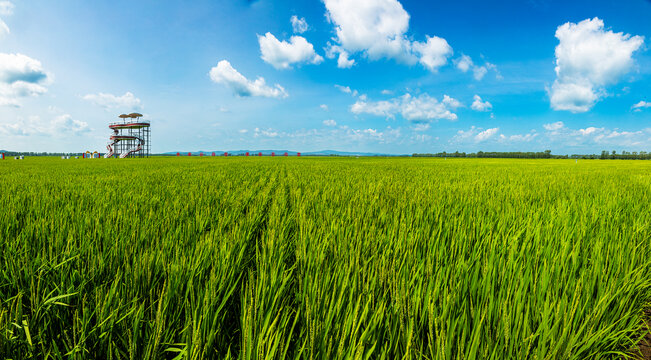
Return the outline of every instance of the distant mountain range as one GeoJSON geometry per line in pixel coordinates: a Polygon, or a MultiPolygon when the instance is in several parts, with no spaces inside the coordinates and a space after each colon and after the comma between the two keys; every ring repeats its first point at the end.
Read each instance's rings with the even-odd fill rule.
{"type": "MultiPolygon", "coordinates": [[[[256,155],[260,153],[264,156],[269,156],[273,153],[277,156],[283,156],[284,152],[291,156],[296,156],[299,152],[286,150],[230,150],[226,151],[222,150],[210,150],[208,151],[195,151],[189,152],[194,156],[199,156],[201,152],[202,154],[210,156],[214,151],[216,155],[222,156],[226,152],[230,155],[236,156],[241,155],[245,155],[248,151],[250,155],[256,155]]],[[[323,151],[301,152],[301,156],[408,156],[406,155],[401,155],[380,153],[364,152],[347,152],[332,150],[321,150],[323,151]]],[[[183,156],[187,156],[188,151],[177,151],[183,156]]],[[[162,155],[176,155],[177,152],[167,152],[162,155]]]]}

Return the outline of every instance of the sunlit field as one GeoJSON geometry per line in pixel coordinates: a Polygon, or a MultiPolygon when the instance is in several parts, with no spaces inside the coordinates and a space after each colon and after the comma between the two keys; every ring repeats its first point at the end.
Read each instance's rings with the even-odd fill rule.
{"type": "Polygon", "coordinates": [[[62,160],[58,158],[30,158],[0,162],[0,358],[25,359],[222,359],[341,359],[581,359],[619,358],[636,347],[642,333],[644,311],[651,301],[651,162],[643,161],[380,158],[234,157],[62,160]]]}

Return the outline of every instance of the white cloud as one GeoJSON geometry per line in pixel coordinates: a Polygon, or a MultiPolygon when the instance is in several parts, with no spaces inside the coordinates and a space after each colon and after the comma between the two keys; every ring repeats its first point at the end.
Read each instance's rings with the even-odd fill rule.
{"type": "Polygon", "coordinates": [[[419,132],[428,130],[430,128],[430,124],[428,123],[417,123],[412,129],[415,131],[419,132]]]}
{"type": "Polygon", "coordinates": [[[8,84],[17,82],[36,83],[44,81],[48,76],[45,71],[44,71],[40,62],[27,56],[20,54],[12,54],[0,53],[0,82],[8,84]]]}
{"type": "Polygon", "coordinates": [[[323,61],[323,57],[315,53],[314,46],[303,37],[299,36],[291,36],[290,42],[284,41],[279,41],[272,33],[268,32],[263,36],[258,35],[258,39],[261,53],[261,58],[266,62],[278,69],[289,69],[294,64],[300,64],[305,63],[314,64],[318,64],[323,61]]]}
{"type": "Polygon", "coordinates": [[[5,16],[9,16],[13,15],[13,11],[15,7],[13,3],[10,1],[0,1],[0,15],[5,16]]]}
{"type": "Polygon", "coordinates": [[[320,149],[330,148],[335,144],[350,151],[359,151],[359,146],[365,144],[401,144],[408,143],[413,144],[431,139],[431,136],[410,132],[404,134],[401,128],[393,128],[389,126],[383,129],[377,128],[352,128],[346,125],[332,126],[323,124],[327,126],[317,128],[286,131],[270,128],[254,130],[249,136],[254,139],[257,146],[273,147],[313,149],[320,149]]]}
{"type": "Polygon", "coordinates": [[[358,91],[357,90],[353,90],[349,87],[347,86],[343,86],[335,84],[334,86],[339,90],[344,93],[350,94],[354,97],[356,97],[358,95],[358,91]]]}
{"type": "Polygon", "coordinates": [[[471,58],[467,55],[463,55],[459,58],[454,60],[455,66],[460,70],[465,73],[466,72],[472,68],[474,64],[471,58]]]}
{"type": "Polygon", "coordinates": [[[400,58],[404,56],[408,41],[404,35],[409,26],[409,15],[397,0],[348,1],[344,0],[324,0],[327,11],[327,17],[334,24],[338,41],[345,51],[358,52],[364,51],[370,58],[375,59],[383,57],[394,58],[400,58]]]}
{"type": "MultiPolygon", "coordinates": [[[[451,138],[450,143],[478,143],[486,141],[491,139],[495,137],[499,131],[499,128],[495,128],[485,129],[473,126],[468,130],[459,130],[455,136],[451,138]]],[[[504,136],[499,137],[503,140],[504,136]]]]}
{"type": "Polygon", "coordinates": [[[399,110],[399,106],[395,100],[385,101],[372,102],[358,101],[352,105],[350,109],[352,113],[359,114],[364,113],[391,118],[395,117],[395,113],[399,110]]]}
{"type": "Polygon", "coordinates": [[[131,92],[126,92],[124,95],[118,96],[111,94],[105,93],[101,93],[95,94],[88,94],[82,97],[83,99],[89,101],[98,106],[100,106],[106,109],[124,109],[137,110],[142,109],[142,104],[140,99],[135,97],[131,92]]]}
{"type": "Polygon", "coordinates": [[[85,122],[73,119],[71,115],[67,114],[56,116],[52,123],[53,132],[54,131],[60,134],[72,134],[77,135],[85,133],[90,131],[87,123],[85,122]]]}
{"type": "Polygon", "coordinates": [[[473,69],[473,77],[478,81],[482,80],[488,71],[486,67],[484,66],[475,66],[473,69]]]}
{"type": "Polygon", "coordinates": [[[594,105],[605,93],[605,86],[619,82],[620,78],[631,70],[634,64],[632,56],[642,45],[644,41],[643,37],[620,33],[615,33],[604,28],[604,22],[598,18],[583,20],[577,24],[568,22],[558,27],[555,34],[560,44],[555,48],[556,62],[555,70],[557,77],[550,90],[550,99],[551,107],[555,110],[567,110],[573,112],[585,112],[591,109],[594,105]]]}
{"type": "Polygon", "coordinates": [[[6,23],[1,19],[0,20],[0,39],[4,39],[6,36],[10,34],[10,30],[6,23]]]}
{"type": "Polygon", "coordinates": [[[393,91],[385,89],[386,90],[382,90],[381,93],[383,95],[389,95],[393,94],[393,91]]]}
{"type": "Polygon", "coordinates": [[[474,100],[471,106],[472,109],[476,111],[489,111],[493,108],[491,103],[487,101],[483,102],[482,101],[481,97],[478,95],[474,95],[474,100]]]}
{"type": "Polygon", "coordinates": [[[210,77],[213,82],[226,85],[238,96],[244,97],[253,96],[257,96],[273,98],[286,98],[288,95],[284,88],[278,84],[272,87],[267,85],[263,77],[259,77],[254,81],[249,80],[232,67],[230,63],[226,60],[221,60],[217,66],[212,68],[209,73],[210,77]]]}
{"type": "Polygon", "coordinates": [[[338,57],[337,64],[339,68],[348,68],[352,67],[355,63],[355,59],[349,59],[349,54],[345,51],[340,51],[338,57]]]}
{"type": "Polygon", "coordinates": [[[501,76],[498,71],[496,65],[486,62],[483,66],[475,65],[471,57],[464,54],[458,58],[453,61],[456,67],[461,71],[465,73],[472,69],[474,79],[478,81],[482,80],[489,70],[492,70],[496,73],[496,77],[500,80],[501,76]]]}
{"type": "Polygon", "coordinates": [[[309,27],[305,19],[306,18],[299,18],[295,15],[293,15],[290,19],[294,33],[298,33],[301,34],[307,31],[309,27]]]}
{"type": "Polygon", "coordinates": [[[329,42],[326,51],[326,56],[330,59],[337,57],[337,64],[338,68],[351,68],[355,63],[355,59],[349,59],[349,53],[341,47],[330,43],[329,42]]]}
{"type": "Polygon", "coordinates": [[[448,58],[452,55],[453,51],[445,39],[436,36],[432,37],[427,36],[427,40],[425,43],[415,42],[413,44],[414,51],[420,55],[419,62],[428,69],[433,72],[447,63],[448,58]]]}
{"type": "Polygon", "coordinates": [[[557,121],[559,122],[544,124],[543,127],[544,129],[550,131],[555,131],[564,128],[564,123],[561,121],[557,121]]]}
{"type": "Polygon", "coordinates": [[[577,132],[582,135],[585,136],[593,134],[596,132],[605,130],[603,129],[605,128],[598,128],[600,129],[593,127],[589,127],[584,129],[579,129],[577,132]]]}
{"type": "Polygon", "coordinates": [[[445,94],[441,101],[431,97],[427,94],[423,94],[419,96],[413,96],[409,94],[408,94],[388,100],[384,100],[375,102],[362,100],[359,100],[349,108],[353,113],[358,114],[365,113],[390,118],[394,118],[396,114],[400,113],[402,117],[413,122],[427,122],[431,120],[445,119],[453,121],[457,119],[457,115],[452,112],[462,105],[460,102],[446,95],[445,94]]]}
{"type": "Polygon", "coordinates": [[[42,121],[39,116],[30,116],[27,120],[21,119],[9,124],[0,124],[0,134],[15,136],[61,136],[80,135],[89,132],[90,128],[86,122],[80,121],[73,119],[71,115],[67,114],[57,115],[52,121],[42,121]]]}
{"type": "Polygon", "coordinates": [[[9,136],[25,136],[42,135],[46,135],[46,131],[40,123],[40,118],[37,116],[32,116],[26,121],[20,118],[16,121],[11,123],[5,124],[0,124],[0,133],[9,136]]]}
{"type": "Polygon", "coordinates": [[[278,132],[270,128],[265,130],[265,129],[254,128],[254,137],[261,137],[274,138],[279,136],[278,132]]]}
{"type": "Polygon", "coordinates": [[[328,111],[328,106],[325,104],[321,104],[320,107],[322,110],[327,111],[328,111]]]}
{"type": "Polygon", "coordinates": [[[651,138],[651,127],[636,131],[623,131],[616,128],[612,129],[591,126],[585,128],[573,129],[566,127],[561,121],[553,124],[547,124],[543,126],[547,131],[546,135],[549,142],[559,143],[568,146],[583,146],[587,145],[598,146],[621,146],[632,147],[646,150],[651,138]]]}
{"type": "Polygon", "coordinates": [[[246,129],[240,129],[238,132],[242,134],[244,134],[248,133],[248,130],[246,129]]]}
{"type": "Polygon", "coordinates": [[[562,83],[556,80],[552,86],[550,97],[551,107],[555,110],[566,110],[574,113],[585,112],[591,109],[592,107],[603,94],[603,90],[599,91],[594,89],[593,85],[587,82],[583,84],[575,83],[562,83]]]}
{"type": "MultiPolygon", "coordinates": [[[[12,2],[8,1],[0,1],[0,16],[9,16],[13,15],[14,4],[12,2]]],[[[6,23],[1,19],[0,20],[0,39],[1,39],[5,38],[9,33],[10,35],[10,30],[6,23]]]]}
{"type": "Polygon", "coordinates": [[[326,15],[329,21],[335,26],[336,44],[329,44],[328,57],[332,58],[339,53],[338,66],[342,68],[354,65],[354,60],[349,58],[350,54],[361,53],[369,59],[374,60],[382,58],[394,59],[407,64],[413,64],[420,62],[423,66],[432,71],[447,63],[447,59],[452,53],[452,49],[443,38],[435,37],[427,37],[425,42],[412,42],[406,34],[409,28],[409,21],[410,17],[398,0],[366,0],[360,1],[338,0],[324,0],[327,11],[326,15]]]}
{"type": "Polygon", "coordinates": [[[24,97],[41,95],[48,91],[45,86],[51,82],[51,76],[46,73],[39,61],[22,54],[12,54],[0,53],[0,105],[9,106],[20,106],[20,98],[24,97]]]}
{"type": "Polygon", "coordinates": [[[644,108],[650,108],[651,106],[651,102],[641,101],[632,106],[632,110],[633,109],[636,111],[641,111],[643,107],[644,108]]]}
{"type": "Polygon", "coordinates": [[[475,141],[480,142],[485,141],[493,137],[499,130],[499,128],[492,128],[479,132],[475,137],[475,141]]]}
{"type": "Polygon", "coordinates": [[[350,93],[352,92],[351,88],[347,86],[344,86],[336,84],[334,86],[341,91],[345,93],[350,93]]]}
{"type": "Polygon", "coordinates": [[[530,132],[532,133],[523,134],[519,134],[507,136],[500,134],[500,140],[506,142],[530,142],[535,139],[538,135],[535,131],[530,132]]]}
{"type": "Polygon", "coordinates": [[[329,120],[324,120],[323,123],[325,126],[329,126],[333,127],[337,125],[336,121],[331,119],[327,119],[329,120]]]}

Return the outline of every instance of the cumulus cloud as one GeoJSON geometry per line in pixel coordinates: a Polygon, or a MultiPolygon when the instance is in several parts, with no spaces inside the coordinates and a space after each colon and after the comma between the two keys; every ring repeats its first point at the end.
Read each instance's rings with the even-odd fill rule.
{"type": "Polygon", "coordinates": [[[473,70],[473,77],[478,81],[482,80],[488,71],[486,67],[484,66],[475,66],[473,70]]]}
{"type": "Polygon", "coordinates": [[[604,22],[598,18],[583,20],[577,24],[568,22],[558,27],[555,34],[559,42],[555,50],[556,62],[555,70],[557,77],[550,90],[550,105],[555,110],[566,110],[576,113],[589,111],[598,100],[605,95],[605,86],[616,83],[633,68],[634,63],[632,55],[642,46],[645,39],[641,36],[632,36],[628,34],[614,32],[604,28],[604,22]]]}
{"type": "Polygon", "coordinates": [[[95,94],[88,94],[82,97],[84,100],[89,101],[98,106],[100,106],[106,109],[123,109],[138,110],[142,109],[142,104],[140,99],[136,97],[130,92],[126,92],[124,95],[118,96],[111,94],[105,93],[101,93],[95,94]]]}
{"type": "MultiPolygon", "coordinates": [[[[0,16],[9,16],[13,14],[14,5],[12,2],[8,1],[0,1],[0,16]]],[[[0,20],[0,39],[2,39],[7,36],[10,32],[10,30],[6,23],[1,19],[0,20]]]]}
{"type": "Polygon", "coordinates": [[[339,90],[344,93],[350,94],[354,97],[356,97],[358,95],[358,91],[357,90],[353,90],[348,86],[344,86],[336,84],[333,86],[339,90]]]}
{"type": "Polygon", "coordinates": [[[561,143],[566,146],[580,146],[587,145],[610,146],[624,146],[642,148],[646,147],[651,137],[651,128],[647,128],[635,131],[624,131],[617,128],[611,129],[591,126],[583,128],[573,129],[566,126],[561,121],[553,124],[547,124],[543,126],[547,133],[548,142],[554,142],[561,143]]]}
{"type": "Polygon", "coordinates": [[[419,96],[412,96],[410,93],[405,95],[388,100],[376,101],[359,100],[350,107],[351,112],[358,114],[365,113],[378,116],[382,116],[393,119],[398,112],[402,117],[415,123],[422,122],[428,122],[432,120],[446,119],[452,121],[457,120],[457,115],[452,112],[462,105],[460,102],[445,94],[441,101],[431,97],[427,94],[423,94],[419,96]]]}
{"type": "Polygon", "coordinates": [[[320,107],[322,110],[327,111],[328,111],[328,106],[325,104],[321,104],[320,107]]]}
{"type": "Polygon", "coordinates": [[[349,59],[349,56],[347,52],[342,50],[341,52],[340,50],[338,57],[337,64],[339,68],[348,68],[352,67],[355,63],[355,59],[349,59]]]}
{"type": "Polygon", "coordinates": [[[4,83],[26,82],[27,83],[38,83],[46,79],[47,75],[39,61],[22,54],[10,54],[0,53],[0,81],[4,83]]]}
{"type": "Polygon", "coordinates": [[[54,131],[62,134],[72,134],[77,135],[85,133],[90,131],[87,123],[79,120],[73,119],[71,115],[67,114],[63,114],[56,117],[52,122],[52,126],[54,131]]]}
{"type": "Polygon", "coordinates": [[[352,105],[350,109],[352,113],[359,114],[364,113],[392,118],[395,117],[395,113],[399,111],[399,104],[394,100],[389,101],[380,101],[374,102],[358,101],[352,105]]]}
{"type": "Polygon", "coordinates": [[[350,87],[346,86],[339,85],[335,84],[334,87],[345,93],[351,93],[351,91],[352,91],[350,87]]]}
{"type": "Polygon", "coordinates": [[[499,130],[499,128],[492,128],[479,132],[475,137],[476,142],[481,142],[489,139],[493,137],[499,130]]]}
{"type": "Polygon", "coordinates": [[[277,69],[289,69],[294,64],[300,64],[305,63],[314,64],[318,64],[323,61],[323,57],[315,53],[314,46],[303,37],[299,36],[292,36],[289,42],[285,41],[279,41],[272,33],[268,32],[263,36],[258,35],[258,38],[262,59],[273,66],[277,69]]]}
{"type": "Polygon", "coordinates": [[[9,33],[10,35],[10,30],[6,23],[1,19],[0,20],[0,39],[4,39],[9,33]]]}
{"type": "Polygon", "coordinates": [[[349,67],[354,64],[354,60],[349,58],[351,54],[361,53],[371,60],[386,58],[409,64],[414,64],[418,62],[431,71],[435,71],[441,66],[445,65],[452,51],[446,40],[439,37],[426,37],[426,42],[412,42],[406,34],[409,28],[409,21],[410,17],[398,0],[369,0],[359,1],[337,0],[324,0],[327,11],[326,15],[329,21],[335,26],[336,44],[330,44],[327,55],[331,58],[338,54],[338,67],[349,67]]]}
{"type": "Polygon", "coordinates": [[[21,118],[20,118],[13,122],[4,124],[0,123],[0,133],[9,136],[25,136],[42,135],[46,135],[46,130],[41,123],[39,116],[31,116],[27,121],[21,118]]]}
{"type": "Polygon", "coordinates": [[[419,132],[428,130],[430,128],[430,124],[428,123],[416,123],[412,128],[412,130],[419,132]]]}
{"type": "Polygon", "coordinates": [[[22,54],[12,54],[0,53],[0,105],[7,106],[20,106],[20,98],[24,97],[41,95],[48,91],[45,86],[51,82],[51,78],[45,71],[39,61],[22,54]]]}
{"type": "Polygon", "coordinates": [[[355,60],[349,58],[349,53],[341,47],[330,43],[329,42],[326,51],[326,56],[330,59],[337,57],[337,64],[338,68],[351,68],[355,64],[355,60]]]}
{"type": "Polygon", "coordinates": [[[484,129],[473,126],[468,130],[459,130],[455,136],[450,140],[450,143],[478,143],[486,141],[495,137],[499,131],[499,128],[494,128],[484,129]]]}
{"type": "Polygon", "coordinates": [[[463,72],[466,72],[471,69],[474,65],[473,61],[470,57],[466,55],[462,55],[462,56],[454,60],[454,62],[457,68],[463,72]]]}
{"type": "Polygon", "coordinates": [[[532,130],[532,132],[525,134],[518,134],[507,136],[503,134],[499,134],[499,140],[502,142],[511,142],[509,143],[518,142],[530,142],[535,139],[538,135],[535,131],[536,130],[532,130]]]}
{"type": "Polygon", "coordinates": [[[327,126],[333,127],[337,125],[336,121],[331,119],[327,119],[329,120],[324,120],[323,123],[326,127],[327,126]]]}
{"type": "Polygon", "coordinates": [[[276,131],[270,128],[269,129],[265,129],[255,128],[254,131],[254,137],[267,137],[274,138],[280,136],[279,132],[276,131]]]}
{"type": "Polygon", "coordinates": [[[423,43],[419,42],[413,42],[413,48],[416,53],[420,55],[419,62],[426,68],[433,72],[447,63],[448,58],[452,55],[453,51],[445,39],[436,36],[432,37],[427,36],[427,41],[423,43]]]}
{"type": "Polygon", "coordinates": [[[299,18],[295,15],[293,15],[290,19],[294,33],[298,33],[301,34],[307,31],[309,27],[305,19],[306,18],[299,18]]]}
{"type": "Polygon", "coordinates": [[[472,71],[474,79],[478,81],[482,80],[489,70],[493,70],[498,78],[502,78],[501,77],[497,69],[496,65],[487,62],[483,65],[480,66],[475,64],[470,56],[463,54],[458,58],[453,61],[456,67],[461,71],[465,73],[469,71],[472,71]]]}
{"type": "Polygon", "coordinates": [[[27,119],[18,119],[17,121],[7,124],[0,124],[0,134],[15,136],[61,136],[80,135],[88,132],[91,130],[86,122],[76,120],[69,114],[62,114],[49,121],[44,121],[38,116],[32,116],[27,119]]]}
{"type": "Polygon", "coordinates": [[[471,106],[472,109],[476,111],[489,111],[493,108],[491,103],[487,101],[483,102],[482,101],[481,97],[478,95],[474,95],[474,100],[471,106]]]}
{"type": "Polygon", "coordinates": [[[271,144],[278,144],[270,146],[295,146],[298,144],[303,147],[307,144],[314,146],[330,146],[334,143],[341,143],[355,145],[362,143],[374,143],[378,144],[391,143],[400,143],[406,140],[399,128],[395,129],[388,127],[386,129],[366,128],[357,129],[346,126],[329,126],[319,129],[301,129],[293,131],[282,131],[271,128],[263,129],[255,128],[251,136],[256,139],[258,143],[271,144]]]}
{"type": "Polygon", "coordinates": [[[14,5],[11,1],[0,1],[0,15],[4,16],[8,16],[13,15],[14,5]]]}
{"type": "Polygon", "coordinates": [[[282,86],[276,84],[272,87],[267,85],[263,77],[259,77],[254,81],[249,80],[232,67],[230,63],[226,60],[221,60],[218,65],[210,70],[209,75],[213,82],[225,85],[231,89],[235,95],[243,97],[256,96],[275,98],[285,98],[289,95],[282,86]]]}
{"type": "Polygon", "coordinates": [[[634,109],[634,111],[640,111],[644,108],[650,108],[651,106],[651,102],[641,101],[632,106],[632,109],[634,109]]]}
{"type": "Polygon", "coordinates": [[[544,129],[549,131],[553,131],[561,129],[564,127],[564,123],[561,121],[557,121],[559,122],[544,124],[543,127],[544,129]]]}
{"type": "Polygon", "coordinates": [[[397,0],[350,1],[342,0],[324,0],[327,11],[327,17],[334,24],[338,41],[345,50],[352,52],[359,52],[364,51],[370,57],[374,59],[383,57],[398,58],[412,55],[405,51],[408,46],[408,41],[405,36],[409,26],[409,15],[397,0]]]}

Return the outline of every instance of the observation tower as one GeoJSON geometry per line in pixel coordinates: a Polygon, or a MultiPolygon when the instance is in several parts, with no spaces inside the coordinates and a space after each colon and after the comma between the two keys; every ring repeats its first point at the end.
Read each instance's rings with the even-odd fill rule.
{"type": "Polygon", "coordinates": [[[121,122],[110,123],[109,126],[113,133],[107,146],[108,153],[103,157],[108,158],[118,155],[120,158],[135,157],[149,157],[151,148],[150,139],[150,122],[139,120],[144,115],[137,113],[119,115],[121,122]]]}

